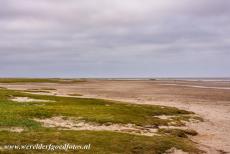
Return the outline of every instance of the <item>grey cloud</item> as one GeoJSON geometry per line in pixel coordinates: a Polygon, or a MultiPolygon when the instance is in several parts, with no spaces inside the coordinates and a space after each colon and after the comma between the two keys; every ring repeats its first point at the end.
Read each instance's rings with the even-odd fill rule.
{"type": "Polygon", "coordinates": [[[2,0],[0,4],[0,76],[42,76],[46,77],[55,76],[69,76],[73,77],[84,76],[118,76],[116,77],[137,76],[230,76],[230,72],[228,68],[230,55],[229,47],[230,39],[230,21],[229,17],[230,13],[230,4],[229,0],[202,0],[198,1],[186,0],[171,1],[171,0],[160,1],[152,0],[114,0],[110,1],[106,0],[97,0],[93,1],[85,0],[2,0]]]}

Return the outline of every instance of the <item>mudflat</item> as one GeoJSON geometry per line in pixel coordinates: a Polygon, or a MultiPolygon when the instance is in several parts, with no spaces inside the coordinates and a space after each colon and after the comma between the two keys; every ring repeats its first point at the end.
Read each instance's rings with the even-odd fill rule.
{"type": "Polygon", "coordinates": [[[191,138],[193,141],[197,142],[201,149],[205,150],[208,153],[230,153],[230,81],[191,81],[181,80],[117,80],[89,79],[84,82],[74,83],[68,84],[70,83],[0,83],[0,87],[18,90],[23,90],[38,94],[42,94],[44,90],[50,92],[45,95],[55,95],[75,97],[100,98],[132,103],[171,106],[194,112],[203,118],[204,122],[194,123],[189,123],[188,127],[195,130],[200,134],[191,138]],[[43,91],[36,91],[36,89],[43,89],[43,91]],[[44,88],[51,88],[49,89],[44,88]]]}

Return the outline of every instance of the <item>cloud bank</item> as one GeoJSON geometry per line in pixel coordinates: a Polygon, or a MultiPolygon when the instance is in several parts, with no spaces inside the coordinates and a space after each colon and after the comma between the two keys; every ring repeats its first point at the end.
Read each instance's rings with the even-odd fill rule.
{"type": "Polygon", "coordinates": [[[230,17],[230,0],[201,0],[197,1],[189,0],[176,0],[178,1],[166,0],[160,1],[152,0],[63,0],[0,0],[0,76],[17,77],[126,77],[223,77],[230,76],[230,17]]]}

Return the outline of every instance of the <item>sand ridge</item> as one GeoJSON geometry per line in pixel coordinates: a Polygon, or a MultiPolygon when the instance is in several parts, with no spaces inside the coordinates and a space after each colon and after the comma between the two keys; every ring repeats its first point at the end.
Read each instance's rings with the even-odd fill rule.
{"type": "Polygon", "coordinates": [[[137,126],[133,124],[125,124],[127,125],[121,124],[112,124],[112,123],[107,125],[103,124],[99,124],[86,122],[83,120],[76,120],[72,118],[68,117],[51,117],[53,118],[41,119],[34,119],[35,121],[40,122],[42,123],[44,127],[58,128],[64,130],[74,130],[78,131],[82,130],[101,131],[113,131],[127,133],[139,135],[150,136],[158,135],[156,133],[158,129],[154,128],[147,128],[139,126],[137,126]]]}

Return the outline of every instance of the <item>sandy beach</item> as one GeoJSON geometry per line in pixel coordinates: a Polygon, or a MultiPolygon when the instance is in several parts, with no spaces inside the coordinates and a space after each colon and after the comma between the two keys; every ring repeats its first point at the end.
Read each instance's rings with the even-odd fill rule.
{"type": "Polygon", "coordinates": [[[49,94],[56,95],[67,96],[70,94],[78,94],[83,96],[78,96],[76,97],[99,98],[128,102],[130,103],[162,105],[176,107],[194,112],[199,115],[204,119],[204,122],[188,124],[188,127],[197,131],[200,134],[191,139],[198,144],[200,148],[208,153],[230,153],[230,86],[230,81],[199,81],[153,80],[102,80],[90,79],[85,82],[81,82],[76,84],[41,83],[20,83],[8,84],[4,83],[0,84],[1,87],[5,87],[11,89],[21,90],[36,89],[47,87],[56,89],[56,91],[50,91],[49,94]]]}

